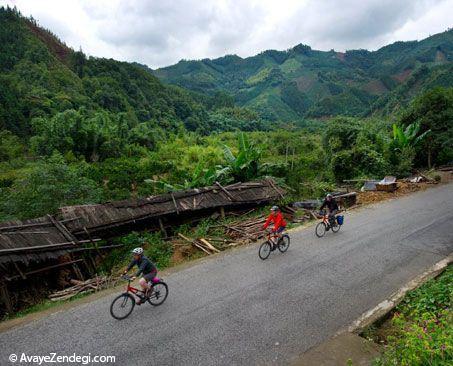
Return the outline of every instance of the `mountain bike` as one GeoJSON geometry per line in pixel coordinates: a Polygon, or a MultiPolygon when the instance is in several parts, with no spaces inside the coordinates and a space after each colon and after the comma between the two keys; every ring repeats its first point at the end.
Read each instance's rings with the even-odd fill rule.
{"type": "Polygon", "coordinates": [[[318,223],[315,228],[315,233],[317,237],[323,237],[327,231],[331,229],[333,233],[337,233],[340,229],[343,224],[343,217],[344,216],[340,215],[335,216],[333,221],[331,223],[329,219],[329,213],[328,215],[325,211],[320,213],[321,218],[321,222],[318,223]]]}
{"type": "Polygon", "coordinates": [[[266,241],[261,244],[259,250],[259,257],[263,260],[267,259],[272,251],[278,248],[278,249],[282,254],[288,250],[290,243],[290,238],[287,234],[281,235],[280,239],[278,234],[274,232],[268,232],[266,241]]]}
{"type": "Polygon", "coordinates": [[[126,291],[115,298],[112,302],[110,308],[110,312],[113,318],[120,320],[127,318],[132,312],[136,304],[134,295],[140,299],[143,303],[147,301],[150,304],[154,306],[159,306],[165,301],[168,295],[168,285],[161,279],[155,277],[150,284],[149,295],[148,297],[143,290],[131,286],[131,284],[133,277],[126,275],[122,275],[121,278],[127,281],[126,291]]]}

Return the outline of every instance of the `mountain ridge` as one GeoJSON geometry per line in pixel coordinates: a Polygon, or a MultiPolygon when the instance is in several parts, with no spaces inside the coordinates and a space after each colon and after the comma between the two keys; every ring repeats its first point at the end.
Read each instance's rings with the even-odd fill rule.
{"type": "MultiPolygon", "coordinates": [[[[285,51],[266,50],[256,55],[243,58],[237,55],[226,55],[215,59],[189,60],[181,60],[176,64],[150,71],[165,83],[173,84],[202,93],[224,90],[232,94],[239,105],[252,108],[266,118],[288,120],[309,117],[320,118],[338,114],[357,116],[367,115],[377,111],[392,110],[388,97],[398,87],[406,84],[411,77],[419,78],[411,82],[419,92],[427,85],[431,86],[435,85],[452,86],[453,80],[448,75],[452,70],[451,65],[453,61],[453,30],[449,29],[419,41],[398,41],[373,51],[362,49],[343,52],[314,50],[309,45],[299,44],[285,51]],[[432,83],[431,76],[440,80],[439,73],[446,77],[447,82],[432,83]],[[429,68],[428,73],[418,71],[425,66],[429,68]]],[[[406,104],[416,90],[412,90],[399,96],[406,104]]]]}

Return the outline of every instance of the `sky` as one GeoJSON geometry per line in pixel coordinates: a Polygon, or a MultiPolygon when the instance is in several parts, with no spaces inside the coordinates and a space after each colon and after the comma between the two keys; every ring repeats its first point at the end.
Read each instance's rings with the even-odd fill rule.
{"type": "Polygon", "coordinates": [[[236,54],[242,57],[251,56],[268,49],[286,50],[300,43],[310,45],[313,49],[342,51],[361,48],[375,50],[387,44],[400,40],[419,40],[453,27],[453,0],[223,0],[34,0],[0,0],[0,5],[16,6],[26,16],[32,15],[40,25],[50,30],[75,49],[81,48],[87,55],[140,63],[156,68],[173,64],[182,59],[197,59],[221,57],[226,54],[236,54]]]}

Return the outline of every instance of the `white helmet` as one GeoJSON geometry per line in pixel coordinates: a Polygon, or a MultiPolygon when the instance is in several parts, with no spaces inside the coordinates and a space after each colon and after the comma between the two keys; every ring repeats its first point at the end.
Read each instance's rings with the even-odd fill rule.
{"type": "Polygon", "coordinates": [[[139,247],[138,247],[132,250],[133,255],[134,254],[139,255],[143,254],[143,248],[139,247]]]}

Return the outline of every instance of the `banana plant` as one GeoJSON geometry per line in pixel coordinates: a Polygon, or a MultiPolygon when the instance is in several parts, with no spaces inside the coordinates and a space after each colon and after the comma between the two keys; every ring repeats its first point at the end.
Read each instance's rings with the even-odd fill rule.
{"type": "Polygon", "coordinates": [[[221,181],[225,183],[229,182],[228,172],[230,171],[228,167],[217,166],[208,168],[204,168],[202,164],[198,164],[195,168],[191,176],[190,176],[184,180],[184,183],[180,184],[172,184],[166,181],[162,180],[158,180],[146,179],[145,182],[149,184],[155,184],[159,191],[164,192],[169,192],[194,188],[201,187],[209,186],[213,184],[217,181],[221,181]]]}
{"type": "Polygon", "coordinates": [[[396,146],[396,149],[400,150],[405,147],[415,147],[425,139],[431,132],[431,130],[428,130],[419,135],[418,135],[421,126],[419,122],[416,122],[409,125],[404,129],[396,124],[393,124],[393,140],[396,146]]]}
{"type": "Polygon", "coordinates": [[[227,163],[227,170],[232,176],[235,181],[247,181],[258,177],[259,173],[259,161],[261,156],[261,152],[249,139],[245,133],[240,133],[238,137],[238,152],[236,155],[232,152],[231,148],[225,145],[223,146],[224,156],[227,163]]]}

